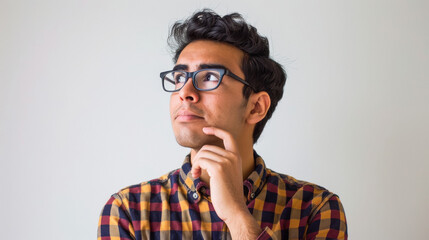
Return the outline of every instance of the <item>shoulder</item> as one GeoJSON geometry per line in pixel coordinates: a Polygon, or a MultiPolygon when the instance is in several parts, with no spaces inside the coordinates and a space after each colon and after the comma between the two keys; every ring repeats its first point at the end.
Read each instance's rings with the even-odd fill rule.
{"type": "Polygon", "coordinates": [[[304,187],[314,188],[314,190],[319,191],[327,191],[327,189],[317,184],[302,180],[297,179],[289,175],[281,173],[276,172],[276,171],[269,169],[267,169],[267,172],[268,182],[280,182],[284,184],[289,190],[296,190],[300,189],[304,187]]]}
{"type": "Polygon", "coordinates": [[[274,171],[267,169],[267,185],[276,185],[278,193],[283,192],[285,209],[290,217],[290,221],[298,219],[305,220],[305,222],[311,223],[307,230],[310,235],[314,235],[321,230],[329,232],[328,236],[336,236],[332,239],[343,239],[347,234],[347,226],[345,214],[343,206],[338,195],[319,185],[309,182],[295,179],[295,178],[285,174],[278,173],[274,171]]]}
{"type": "Polygon", "coordinates": [[[127,187],[123,188],[111,196],[121,201],[126,201],[141,202],[145,200],[151,200],[149,199],[162,194],[169,194],[172,190],[177,189],[179,182],[179,168],[168,173],[161,176],[161,177],[144,182],[137,184],[131,185],[127,187]]]}
{"type": "Polygon", "coordinates": [[[313,208],[313,211],[318,209],[322,206],[329,201],[335,201],[339,202],[339,198],[336,194],[317,184],[313,183],[307,181],[299,180],[291,176],[273,171],[274,170],[267,169],[267,184],[275,184],[279,190],[284,190],[289,203],[300,202],[302,206],[306,205],[309,207],[313,208]]]}

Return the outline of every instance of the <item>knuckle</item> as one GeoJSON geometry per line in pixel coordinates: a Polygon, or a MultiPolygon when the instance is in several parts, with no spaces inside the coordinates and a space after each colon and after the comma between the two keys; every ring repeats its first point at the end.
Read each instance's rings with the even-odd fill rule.
{"type": "Polygon", "coordinates": [[[221,162],[220,164],[224,167],[230,167],[232,165],[230,159],[223,157],[221,162]]]}
{"type": "Polygon", "coordinates": [[[220,171],[218,172],[222,171],[223,167],[222,168],[222,164],[215,164],[213,167],[215,171],[220,171]]]}
{"type": "Polygon", "coordinates": [[[227,155],[226,157],[230,159],[236,159],[237,157],[235,153],[233,152],[229,152],[231,151],[227,152],[226,156],[227,155]]]}

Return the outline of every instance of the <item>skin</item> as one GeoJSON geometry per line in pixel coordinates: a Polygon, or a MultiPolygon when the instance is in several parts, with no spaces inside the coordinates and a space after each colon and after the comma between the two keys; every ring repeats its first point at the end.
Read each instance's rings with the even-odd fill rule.
{"type": "MultiPolygon", "coordinates": [[[[260,227],[248,210],[246,204],[246,200],[243,194],[243,182],[254,169],[253,148],[252,134],[256,123],[264,118],[270,105],[270,98],[266,92],[252,93],[247,101],[242,94],[243,84],[225,75],[219,87],[212,91],[205,92],[196,90],[190,78],[180,91],[172,94],[170,100],[170,112],[173,129],[177,142],[182,146],[191,148],[191,158],[192,168],[191,172],[194,178],[199,178],[210,185],[212,203],[217,214],[227,225],[233,239],[255,239],[262,231],[260,227]]],[[[209,64],[222,65],[238,76],[244,79],[244,75],[241,69],[241,64],[244,53],[237,48],[229,44],[205,40],[198,40],[187,45],[181,53],[175,66],[190,72],[198,70],[209,64]]]]}

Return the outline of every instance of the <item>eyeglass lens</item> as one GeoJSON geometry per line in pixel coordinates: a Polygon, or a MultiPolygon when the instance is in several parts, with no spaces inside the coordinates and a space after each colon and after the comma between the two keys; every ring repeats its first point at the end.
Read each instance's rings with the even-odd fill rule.
{"type": "MultiPolygon", "coordinates": [[[[195,78],[194,85],[197,89],[204,90],[208,90],[215,89],[219,84],[222,76],[220,72],[215,70],[203,70],[196,73],[194,77],[195,78]]],[[[186,72],[180,71],[172,71],[165,75],[163,79],[164,86],[167,91],[174,91],[182,88],[187,81],[186,76],[187,76],[186,72]]]]}

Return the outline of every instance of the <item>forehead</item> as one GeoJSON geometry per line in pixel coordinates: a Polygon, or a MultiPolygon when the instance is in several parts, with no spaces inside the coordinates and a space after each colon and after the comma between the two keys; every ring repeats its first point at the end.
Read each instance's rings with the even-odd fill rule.
{"type": "Polygon", "coordinates": [[[188,71],[193,71],[199,69],[200,65],[209,64],[215,64],[222,65],[232,71],[241,71],[241,64],[244,53],[239,49],[229,44],[225,43],[218,42],[206,40],[198,40],[190,43],[182,50],[176,63],[176,65],[185,65],[188,67],[188,71]]]}

